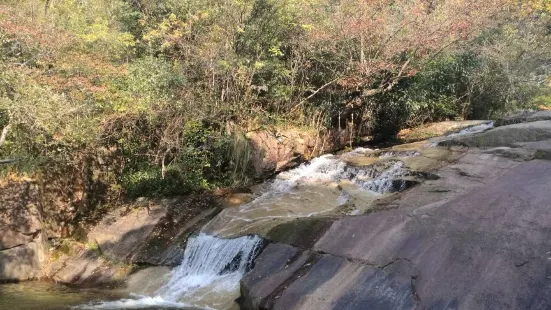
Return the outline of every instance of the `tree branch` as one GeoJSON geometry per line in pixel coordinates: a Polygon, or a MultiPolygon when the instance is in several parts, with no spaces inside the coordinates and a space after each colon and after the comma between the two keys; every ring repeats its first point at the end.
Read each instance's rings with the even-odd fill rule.
{"type": "Polygon", "coordinates": [[[411,57],[403,64],[400,70],[396,76],[391,79],[392,80],[386,87],[382,87],[385,85],[381,85],[381,87],[362,91],[362,96],[364,97],[368,97],[376,95],[380,93],[386,92],[392,90],[395,85],[402,79],[404,78],[403,74],[407,67],[411,61],[411,57]]]}
{"type": "Polygon", "coordinates": [[[291,112],[295,111],[295,110],[307,101],[312,98],[321,91],[327,87],[331,85],[341,78],[339,77],[330,81],[323,85],[306,98],[304,99],[293,107],[290,111],[291,112]]]}

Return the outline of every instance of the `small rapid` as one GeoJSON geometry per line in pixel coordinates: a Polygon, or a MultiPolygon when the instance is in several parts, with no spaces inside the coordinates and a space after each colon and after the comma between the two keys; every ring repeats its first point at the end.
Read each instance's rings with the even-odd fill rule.
{"type": "Polygon", "coordinates": [[[241,206],[225,209],[213,220],[203,227],[203,231],[220,236],[230,237],[242,234],[262,234],[281,223],[298,218],[339,214],[357,215],[368,209],[372,202],[385,194],[404,190],[406,183],[398,182],[401,178],[409,176],[410,172],[400,159],[411,157],[420,156],[420,152],[408,151],[381,152],[365,148],[359,148],[340,155],[326,155],[316,158],[293,169],[281,173],[274,179],[265,183],[263,187],[256,192],[253,200],[241,206]],[[351,164],[348,159],[368,158],[370,164],[351,164]]]}

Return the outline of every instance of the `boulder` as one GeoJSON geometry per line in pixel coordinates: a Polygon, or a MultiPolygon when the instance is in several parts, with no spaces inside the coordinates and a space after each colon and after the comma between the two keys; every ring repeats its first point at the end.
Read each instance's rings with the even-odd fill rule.
{"type": "Polygon", "coordinates": [[[19,281],[43,277],[42,268],[45,261],[45,243],[46,239],[43,232],[40,205],[40,198],[38,186],[34,183],[25,181],[19,182],[12,181],[4,184],[0,184],[0,196],[2,200],[0,207],[0,282],[5,281],[19,281]]]}
{"type": "Polygon", "coordinates": [[[107,286],[122,285],[127,277],[133,270],[133,266],[108,260],[102,254],[99,249],[93,245],[89,244],[84,245],[76,242],[65,241],[63,248],[53,251],[45,268],[45,272],[48,278],[56,282],[87,287],[107,286]]]}
{"type": "Polygon", "coordinates": [[[137,207],[129,210],[120,209],[105,216],[101,222],[88,233],[88,242],[97,245],[103,255],[114,261],[131,262],[131,257],[142,247],[144,242],[153,231],[154,229],[166,215],[166,207],[161,205],[142,206],[138,205],[137,207]]]}
{"type": "Polygon", "coordinates": [[[350,143],[350,132],[347,130],[330,130],[324,133],[309,129],[289,127],[283,128],[277,128],[264,129],[248,132],[246,136],[249,141],[252,155],[251,160],[255,170],[255,176],[259,179],[264,179],[278,172],[295,167],[303,161],[341,148],[350,143]]]}
{"type": "Polygon", "coordinates": [[[97,244],[103,255],[112,260],[121,262],[156,265],[178,265],[182,259],[186,240],[189,234],[194,232],[221,210],[217,202],[209,195],[201,196],[197,195],[178,199],[164,200],[159,203],[147,202],[139,204],[134,208],[128,211],[120,209],[105,217],[103,221],[88,233],[88,241],[97,244]]]}
{"type": "Polygon", "coordinates": [[[24,244],[0,251],[0,282],[23,281],[37,279],[43,277],[43,266],[45,262],[46,253],[43,239],[41,235],[31,241],[24,244]]]}
{"type": "Polygon", "coordinates": [[[141,199],[134,203],[117,209],[106,215],[100,223],[89,231],[87,237],[88,241],[84,244],[76,242],[68,245],[65,250],[63,244],[53,256],[46,270],[49,277],[58,282],[87,286],[124,284],[128,276],[133,273],[136,266],[150,266],[154,265],[173,266],[180,264],[184,253],[187,237],[196,231],[219,212],[221,208],[214,198],[208,195],[197,195],[159,201],[150,201],[141,199]]]}

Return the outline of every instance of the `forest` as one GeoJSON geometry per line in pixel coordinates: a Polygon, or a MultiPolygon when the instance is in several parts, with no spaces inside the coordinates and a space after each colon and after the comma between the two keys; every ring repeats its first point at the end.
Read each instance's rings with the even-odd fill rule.
{"type": "Polygon", "coordinates": [[[549,76],[551,72],[551,0],[155,0],[1,0],[0,11],[0,160],[14,160],[10,165],[0,165],[1,178],[29,178],[41,180],[57,195],[76,197],[90,205],[130,197],[164,197],[223,187],[239,186],[252,181],[248,132],[288,127],[321,132],[346,130],[355,146],[367,135],[372,143],[392,141],[400,130],[442,120],[491,119],[512,111],[550,106],[549,76]]]}

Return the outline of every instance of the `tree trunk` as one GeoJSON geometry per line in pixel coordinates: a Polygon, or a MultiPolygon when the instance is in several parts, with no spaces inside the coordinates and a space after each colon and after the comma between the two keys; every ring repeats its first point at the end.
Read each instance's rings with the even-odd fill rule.
{"type": "Polygon", "coordinates": [[[46,0],[44,6],[44,15],[47,15],[50,4],[50,0],[46,0]]]}
{"type": "Polygon", "coordinates": [[[3,129],[0,135],[0,147],[4,144],[8,134],[9,130],[11,126],[12,125],[8,124],[3,129]]]}

